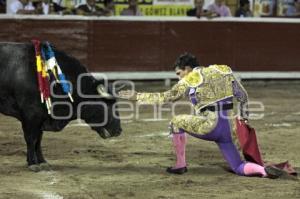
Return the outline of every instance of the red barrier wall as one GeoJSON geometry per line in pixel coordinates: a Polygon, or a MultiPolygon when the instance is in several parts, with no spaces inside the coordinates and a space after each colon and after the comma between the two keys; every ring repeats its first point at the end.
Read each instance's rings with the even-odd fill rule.
{"type": "Polygon", "coordinates": [[[0,19],[0,27],[5,27],[0,29],[0,41],[29,42],[33,37],[49,41],[59,48],[78,58],[92,71],[151,71],[170,70],[175,58],[183,52],[188,51],[198,56],[201,65],[218,64],[227,64],[237,71],[300,71],[300,23],[291,19],[276,21],[243,21],[239,19],[223,21],[217,20],[163,20],[136,20],[102,20],[75,17],[62,20],[58,19],[9,18],[0,19]]]}

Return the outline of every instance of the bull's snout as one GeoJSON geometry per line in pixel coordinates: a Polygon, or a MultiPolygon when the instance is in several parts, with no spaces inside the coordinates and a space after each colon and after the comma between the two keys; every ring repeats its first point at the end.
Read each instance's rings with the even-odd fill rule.
{"type": "Polygon", "coordinates": [[[114,136],[119,136],[121,134],[122,130],[122,128],[119,128],[119,129],[115,131],[114,136]]]}

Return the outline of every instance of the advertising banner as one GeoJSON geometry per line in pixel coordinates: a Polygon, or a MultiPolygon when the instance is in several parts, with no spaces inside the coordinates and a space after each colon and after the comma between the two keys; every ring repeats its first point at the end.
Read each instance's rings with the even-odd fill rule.
{"type": "MultiPolygon", "coordinates": [[[[140,0],[139,2],[139,6],[138,6],[140,10],[144,16],[186,16],[186,11],[192,8],[193,6],[193,0],[140,0]]],[[[116,0],[116,6],[115,4],[116,12],[116,16],[120,15],[121,11],[128,6],[127,0],[116,0]]]]}

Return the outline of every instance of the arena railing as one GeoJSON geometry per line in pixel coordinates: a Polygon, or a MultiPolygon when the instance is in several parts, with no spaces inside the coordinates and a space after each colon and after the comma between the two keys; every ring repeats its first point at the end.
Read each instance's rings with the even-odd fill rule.
{"type": "Polygon", "coordinates": [[[23,19],[46,20],[106,20],[129,21],[201,21],[224,22],[262,22],[271,23],[269,22],[276,23],[300,23],[299,18],[292,18],[264,17],[257,17],[245,18],[233,17],[211,18],[213,19],[203,18],[199,19],[195,17],[177,16],[108,16],[110,17],[102,16],[90,16],[68,15],[18,15],[4,14],[0,14],[0,19],[23,19]]]}
{"type": "MultiPolygon", "coordinates": [[[[24,20],[29,19],[29,21],[34,20],[81,20],[85,21],[92,20],[105,20],[128,21],[191,21],[223,22],[254,23],[258,22],[265,23],[294,23],[299,24],[300,20],[295,18],[261,18],[257,17],[249,18],[240,18],[230,17],[209,19],[203,18],[199,19],[192,17],[152,17],[123,16],[103,17],[68,15],[12,15],[0,14],[0,19],[11,19],[24,20]]],[[[171,80],[178,79],[173,71],[144,71],[142,72],[105,72],[104,74],[111,80],[164,80],[166,85],[170,85],[171,80]]],[[[243,80],[269,79],[300,79],[300,71],[289,71],[279,72],[275,71],[257,72],[241,72],[237,71],[236,74],[239,78],[243,80]]],[[[100,73],[92,73],[96,76],[99,76],[100,73]]]]}
{"type": "MultiPolygon", "coordinates": [[[[100,79],[106,76],[108,80],[135,80],[139,81],[148,80],[164,80],[166,86],[170,86],[171,84],[171,80],[175,80],[178,79],[174,72],[172,71],[158,71],[160,72],[154,71],[145,71],[141,72],[116,72],[92,73],[96,78],[100,79]]],[[[250,72],[234,72],[235,76],[239,79],[244,80],[300,80],[300,72],[293,71],[287,72],[252,72],[248,71],[250,72]]]]}

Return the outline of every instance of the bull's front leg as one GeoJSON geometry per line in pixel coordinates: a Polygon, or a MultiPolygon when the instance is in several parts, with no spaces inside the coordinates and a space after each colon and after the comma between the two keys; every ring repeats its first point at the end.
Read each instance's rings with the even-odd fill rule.
{"type": "Polygon", "coordinates": [[[40,134],[38,134],[36,146],[35,144],[35,150],[38,164],[40,165],[40,169],[45,170],[51,170],[51,167],[50,166],[45,159],[42,152],[41,144],[43,133],[43,132],[42,130],[40,134]]]}
{"type": "Polygon", "coordinates": [[[38,160],[36,150],[36,146],[38,142],[38,138],[42,132],[39,128],[32,125],[30,123],[22,122],[22,129],[23,127],[24,136],[27,146],[27,161],[29,169],[35,172],[37,172],[41,170],[38,160]]]}

